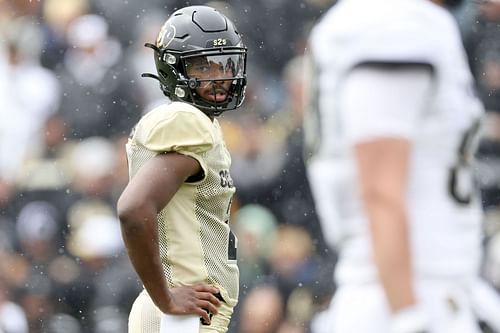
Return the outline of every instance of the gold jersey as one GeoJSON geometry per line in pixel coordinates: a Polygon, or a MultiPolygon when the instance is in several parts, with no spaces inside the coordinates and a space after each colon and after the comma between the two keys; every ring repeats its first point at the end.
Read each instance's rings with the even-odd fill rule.
{"type": "Polygon", "coordinates": [[[203,282],[211,284],[220,289],[222,297],[229,305],[234,306],[238,300],[239,273],[236,261],[236,239],[229,227],[229,214],[231,201],[235,188],[229,173],[231,159],[225,145],[221,129],[216,119],[212,122],[208,117],[195,107],[181,102],[174,102],[156,108],[145,115],[136,126],[126,146],[130,178],[149,160],[158,154],[165,152],[175,152],[195,158],[199,163],[203,171],[203,176],[191,182],[185,182],[171,200],[158,215],[158,228],[160,253],[165,277],[169,287],[194,284],[203,282]]]}

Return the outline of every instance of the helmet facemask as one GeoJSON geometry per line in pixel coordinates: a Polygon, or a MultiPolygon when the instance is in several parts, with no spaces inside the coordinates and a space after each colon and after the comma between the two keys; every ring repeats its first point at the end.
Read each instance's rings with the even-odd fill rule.
{"type": "Polygon", "coordinates": [[[203,52],[194,52],[191,54],[185,54],[180,57],[182,69],[182,74],[187,80],[187,93],[187,98],[183,100],[215,115],[219,115],[221,112],[235,109],[240,106],[243,101],[244,97],[246,82],[246,50],[237,49],[233,50],[227,50],[203,52]]]}

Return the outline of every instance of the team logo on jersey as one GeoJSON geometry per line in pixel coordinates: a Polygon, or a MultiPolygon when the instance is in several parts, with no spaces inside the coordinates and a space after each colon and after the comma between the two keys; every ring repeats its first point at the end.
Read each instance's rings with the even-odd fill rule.
{"type": "Polygon", "coordinates": [[[222,187],[226,187],[230,188],[234,187],[234,184],[232,179],[228,170],[222,170],[219,172],[220,178],[220,183],[222,187]]]}

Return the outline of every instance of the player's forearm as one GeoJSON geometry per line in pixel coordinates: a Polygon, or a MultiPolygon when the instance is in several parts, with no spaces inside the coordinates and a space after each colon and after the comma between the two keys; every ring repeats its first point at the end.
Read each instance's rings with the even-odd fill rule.
{"type": "Polygon", "coordinates": [[[415,298],[413,286],[412,272],[409,240],[406,219],[406,212],[401,202],[392,202],[379,197],[367,199],[366,205],[370,222],[371,234],[374,258],[380,279],[392,311],[396,312],[409,306],[415,304],[415,298]]]}
{"type": "Polygon", "coordinates": [[[142,209],[118,211],[121,223],[122,235],[132,264],[148,293],[154,302],[160,309],[164,309],[170,301],[168,289],[165,280],[159,251],[156,213],[154,209],[142,209]]]}

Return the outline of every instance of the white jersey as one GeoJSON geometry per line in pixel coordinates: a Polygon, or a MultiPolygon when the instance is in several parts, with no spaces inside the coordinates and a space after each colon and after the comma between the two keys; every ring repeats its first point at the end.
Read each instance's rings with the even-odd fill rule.
{"type": "Polygon", "coordinates": [[[463,171],[470,169],[471,149],[471,134],[482,112],[482,106],[473,93],[473,84],[458,30],[452,16],[444,9],[426,0],[343,0],[333,7],[313,29],[310,41],[310,50],[313,79],[310,100],[317,105],[307,111],[305,121],[306,144],[309,148],[308,157],[308,173],[326,238],[340,253],[336,274],[337,281],[354,283],[373,281],[376,275],[372,257],[367,221],[358,190],[356,171],[351,149],[356,142],[376,137],[403,137],[411,142],[411,151],[407,205],[414,268],[418,277],[427,278],[476,275],[480,259],[480,237],[481,209],[477,191],[471,186],[463,186],[470,177],[463,177],[463,171]],[[410,117],[402,112],[391,119],[367,110],[358,131],[362,135],[352,139],[345,129],[346,123],[352,123],[351,115],[339,106],[343,81],[354,67],[366,63],[429,64],[433,69],[433,88],[423,108],[410,117]]]}

